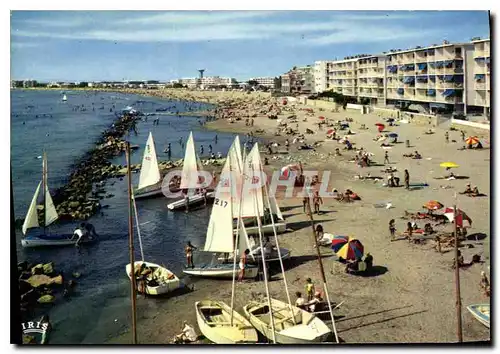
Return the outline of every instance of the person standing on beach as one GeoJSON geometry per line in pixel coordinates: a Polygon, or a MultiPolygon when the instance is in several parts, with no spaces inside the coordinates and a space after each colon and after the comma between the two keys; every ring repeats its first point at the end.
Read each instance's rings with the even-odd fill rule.
{"type": "Polygon", "coordinates": [[[315,288],[313,283],[312,282],[311,278],[307,278],[306,280],[306,284],[305,288],[306,290],[307,300],[310,301],[314,298],[315,288]]]}
{"type": "Polygon", "coordinates": [[[445,133],[445,142],[448,143],[449,143],[449,133],[447,130],[445,133]]]}
{"type": "Polygon", "coordinates": [[[215,143],[216,145],[218,141],[218,137],[216,133],[215,138],[215,143]]]}
{"type": "Polygon", "coordinates": [[[317,214],[320,212],[320,204],[324,204],[323,203],[321,196],[320,198],[319,191],[315,191],[313,198],[314,209],[314,213],[317,214]]]}
{"type": "Polygon", "coordinates": [[[244,278],[245,274],[245,269],[247,261],[247,257],[250,252],[250,250],[248,249],[246,249],[240,258],[239,267],[240,269],[238,277],[238,282],[242,282],[244,278]]]}
{"type": "Polygon", "coordinates": [[[209,149],[209,153],[212,154],[212,152],[213,148],[211,144],[210,143],[208,147],[209,149]]]}
{"type": "Polygon", "coordinates": [[[395,233],[396,229],[395,226],[395,220],[393,219],[391,219],[389,223],[389,228],[391,239],[391,241],[394,241],[395,237],[395,233]]]}
{"type": "Polygon", "coordinates": [[[306,208],[307,204],[309,201],[308,195],[307,197],[306,195],[303,199],[303,212],[306,213],[306,208]]]}
{"type": "Polygon", "coordinates": [[[465,141],[465,131],[461,130],[461,136],[463,141],[465,141]]]}
{"type": "Polygon", "coordinates": [[[388,155],[388,151],[385,151],[384,164],[390,164],[388,155]]]}
{"type": "Polygon", "coordinates": [[[404,173],[405,187],[408,191],[409,189],[409,180],[410,178],[409,173],[407,169],[405,169],[404,173]]]}
{"type": "Polygon", "coordinates": [[[193,257],[193,250],[194,250],[198,249],[196,247],[192,245],[190,241],[188,241],[186,247],[185,246],[185,251],[187,263],[186,269],[190,267],[192,268],[196,267],[194,265],[192,255],[193,257]]]}
{"type": "Polygon", "coordinates": [[[179,143],[181,146],[182,148],[183,144],[183,138],[181,137],[180,136],[179,143]]]}
{"type": "Polygon", "coordinates": [[[204,151],[204,149],[203,145],[201,145],[200,150],[200,155],[203,155],[204,151]]]}

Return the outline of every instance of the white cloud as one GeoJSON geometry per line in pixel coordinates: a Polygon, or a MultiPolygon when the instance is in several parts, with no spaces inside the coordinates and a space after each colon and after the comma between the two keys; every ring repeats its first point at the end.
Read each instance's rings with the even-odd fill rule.
{"type": "Polygon", "coordinates": [[[40,43],[28,42],[11,42],[11,49],[17,49],[32,48],[40,46],[40,43]]]}
{"type": "Polygon", "coordinates": [[[41,27],[33,28],[22,28],[19,21],[11,36],[33,38],[51,38],[71,40],[90,40],[132,42],[184,42],[265,39],[278,38],[291,41],[290,37],[302,35],[306,38],[300,44],[316,45],[393,40],[421,36],[431,31],[411,30],[395,21],[412,18],[418,18],[418,12],[356,13],[325,12],[324,21],[307,21],[301,18],[296,22],[284,21],[275,15],[284,13],[277,11],[209,11],[205,12],[195,11],[165,12],[129,12],[122,11],[106,13],[100,12],[94,14],[83,12],[51,19],[47,17],[38,19],[32,19],[30,23],[38,23],[41,27]]]}

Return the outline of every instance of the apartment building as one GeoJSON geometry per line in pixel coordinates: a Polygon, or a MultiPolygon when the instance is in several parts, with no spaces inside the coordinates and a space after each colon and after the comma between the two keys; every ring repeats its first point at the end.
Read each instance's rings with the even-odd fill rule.
{"type": "Polygon", "coordinates": [[[340,60],[327,63],[327,74],[328,72],[327,85],[332,91],[347,96],[357,96],[357,66],[358,58],[350,58],[348,59],[340,60]]]}
{"type": "Polygon", "coordinates": [[[328,65],[333,61],[316,61],[314,64],[314,93],[320,93],[329,90],[330,86],[328,82],[329,73],[328,72],[328,65]]]}
{"type": "Polygon", "coordinates": [[[452,44],[446,41],[440,45],[435,45],[423,48],[419,47],[403,51],[393,51],[387,55],[386,64],[386,91],[387,103],[402,106],[413,104],[419,105],[425,111],[436,111],[446,109],[450,109],[456,112],[467,112],[467,87],[471,84],[467,79],[465,62],[472,52],[474,46],[470,43],[452,44]]]}
{"type": "Polygon", "coordinates": [[[490,85],[491,81],[490,70],[491,65],[490,60],[490,39],[473,39],[472,43],[474,47],[470,58],[468,58],[468,69],[469,67],[468,78],[473,84],[468,92],[468,99],[467,103],[470,111],[482,111],[483,114],[489,117],[490,113],[490,99],[491,95],[490,90],[490,85]]]}
{"type": "Polygon", "coordinates": [[[296,94],[309,94],[314,92],[314,68],[310,65],[302,67],[295,67],[286,73],[281,76],[281,90],[283,93],[296,94]]]}
{"type": "Polygon", "coordinates": [[[368,99],[371,105],[386,105],[385,74],[385,69],[386,57],[382,55],[374,55],[372,56],[365,56],[361,58],[357,58],[356,71],[357,86],[356,89],[356,96],[360,99],[368,99]]]}
{"type": "Polygon", "coordinates": [[[258,85],[272,89],[276,88],[275,87],[275,78],[273,77],[255,77],[257,78],[252,78],[248,81],[256,81],[258,85]]]}

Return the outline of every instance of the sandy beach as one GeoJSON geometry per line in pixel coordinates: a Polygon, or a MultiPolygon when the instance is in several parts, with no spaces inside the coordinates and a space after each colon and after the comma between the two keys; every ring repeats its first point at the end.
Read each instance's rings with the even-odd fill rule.
{"type": "MultiPolygon", "coordinates": [[[[266,171],[272,172],[292,162],[301,161],[305,170],[318,170],[321,178],[323,171],[331,171],[328,191],[335,187],[340,192],[351,189],[361,197],[360,201],[342,203],[330,198],[323,198],[321,213],[314,215],[315,222],[323,225],[325,232],[337,235],[350,235],[358,238],[372,257],[381,274],[369,277],[350,275],[344,272],[345,267],[328,248],[321,247],[331,301],[344,303],[334,313],[340,317],[336,322],[338,334],[346,343],[449,343],[457,341],[454,272],[452,267],[453,251],[438,253],[432,240],[418,245],[403,239],[391,242],[388,229],[389,219],[396,219],[397,234],[404,232],[408,220],[401,218],[405,212],[423,212],[422,205],[429,200],[437,200],[446,206],[457,205],[474,220],[468,234],[486,235],[465,242],[461,250],[466,263],[477,253],[484,262],[460,270],[463,332],[464,341],[489,340],[490,331],[472,317],[465,307],[471,303],[490,303],[479,286],[481,270],[488,274],[490,234],[490,141],[489,132],[466,129],[466,136],[476,135],[483,139],[484,150],[457,150],[464,145],[459,131],[449,131],[449,143],[445,143],[445,133],[449,128],[448,122],[435,127],[404,123],[386,127],[386,131],[398,133],[400,142],[385,150],[373,138],[379,133],[374,125],[385,117],[374,114],[361,114],[351,110],[335,112],[315,109],[304,123],[306,105],[298,105],[293,109],[266,94],[247,94],[239,92],[202,92],[175,90],[158,90],[145,93],[154,96],[219,104],[218,120],[206,124],[207,129],[242,133],[240,137],[252,131],[256,137],[280,143],[279,150],[284,150],[283,141],[290,139],[289,154],[261,155],[270,159],[266,171]],[[319,145],[313,150],[298,150],[299,143],[292,144],[293,136],[274,136],[278,121],[266,118],[270,107],[282,121],[294,113],[298,122],[287,125],[304,133],[308,128],[315,133],[305,135],[305,143],[319,145]],[[343,151],[344,145],[326,137],[327,128],[318,129],[319,115],[331,122],[352,117],[350,141],[354,144],[354,151],[343,151]],[[354,178],[356,174],[386,177],[382,170],[389,166],[397,169],[396,175],[403,181],[403,171],[408,168],[411,184],[428,184],[428,186],[407,189],[383,187],[383,181],[361,180],[354,178]],[[360,147],[373,154],[376,166],[361,168],[350,161],[360,147]],[[438,164],[450,160],[460,166],[453,173],[469,178],[452,180],[434,179],[448,173],[438,164]],[[459,194],[469,182],[487,196],[473,198],[459,194]],[[423,157],[419,160],[402,157],[417,150],[423,157]],[[376,208],[375,204],[392,202],[393,208],[376,208]],[[384,152],[388,151],[390,165],[383,166],[384,152]],[[247,117],[255,119],[252,127],[244,125],[247,117]],[[337,146],[343,156],[333,156],[337,146]],[[435,134],[424,134],[431,127],[435,134]],[[410,148],[406,147],[404,140],[410,140],[410,148]],[[229,117],[243,119],[230,122],[229,117]],[[366,130],[360,129],[361,124],[366,124],[366,130]]],[[[165,344],[180,331],[184,319],[197,329],[194,302],[206,297],[231,302],[231,281],[217,281],[201,280],[196,283],[195,291],[167,299],[157,300],[139,297],[138,302],[138,343],[165,344]],[[152,315],[140,315],[159,301],[163,301],[161,310],[152,315]]],[[[286,198],[278,193],[277,198],[290,231],[279,236],[279,246],[291,249],[292,257],[285,265],[288,285],[293,301],[297,290],[304,292],[305,280],[310,276],[318,290],[322,284],[308,216],[302,211],[302,197],[286,198]]],[[[256,293],[265,294],[264,282],[244,282],[236,285],[236,307],[239,311],[256,293]]],[[[281,272],[273,271],[272,281],[268,283],[271,296],[286,301],[281,272]]],[[[132,343],[128,332],[107,343],[132,343]]],[[[452,225],[448,224],[439,230],[452,231],[452,225]]],[[[145,94],[143,90],[126,90],[135,93],[145,94]]],[[[425,221],[420,219],[417,224],[423,228],[425,221]]]]}

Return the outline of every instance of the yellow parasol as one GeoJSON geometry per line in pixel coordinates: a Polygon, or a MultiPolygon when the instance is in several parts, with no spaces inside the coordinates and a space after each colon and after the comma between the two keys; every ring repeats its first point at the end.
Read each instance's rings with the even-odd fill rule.
{"type": "Polygon", "coordinates": [[[447,168],[455,168],[459,167],[459,165],[453,162],[444,162],[440,164],[440,167],[447,168]]]}

